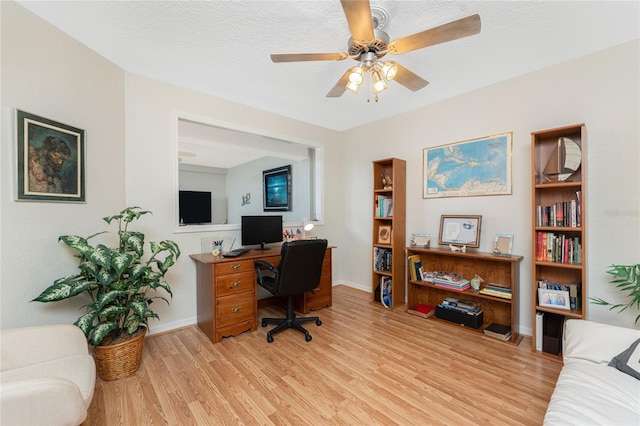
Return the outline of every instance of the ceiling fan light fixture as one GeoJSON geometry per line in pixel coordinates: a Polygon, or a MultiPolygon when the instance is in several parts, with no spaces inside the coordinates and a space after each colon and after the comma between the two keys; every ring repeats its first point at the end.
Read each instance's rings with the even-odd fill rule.
{"type": "Polygon", "coordinates": [[[349,81],[354,84],[359,85],[361,84],[364,78],[364,72],[362,68],[360,67],[353,67],[349,75],[349,81]]]}
{"type": "Polygon", "coordinates": [[[373,71],[372,73],[373,89],[374,93],[378,93],[385,90],[387,87],[386,83],[385,83],[380,74],[381,73],[377,71],[373,71]]]}
{"type": "Polygon", "coordinates": [[[393,61],[388,61],[384,63],[383,62],[382,70],[382,74],[388,81],[393,80],[397,73],[398,69],[397,64],[393,61]]]}
{"type": "Polygon", "coordinates": [[[347,89],[353,93],[356,94],[358,93],[360,86],[360,84],[356,84],[350,81],[350,82],[347,83],[346,88],[347,89]]]}

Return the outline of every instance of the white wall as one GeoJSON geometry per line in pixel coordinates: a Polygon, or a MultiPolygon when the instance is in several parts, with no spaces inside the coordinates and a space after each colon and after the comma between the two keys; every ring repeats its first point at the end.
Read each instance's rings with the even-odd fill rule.
{"type": "Polygon", "coordinates": [[[47,323],[72,323],[78,316],[81,300],[54,304],[28,303],[55,279],[74,272],[78,263],[64,244],[57,242],[58,236],[68,234],[87,236],[108,227],[100,218],[119,212],[125,206],[124,143],[125,139],[124,102],[124,72],[117,67],[13,2],[1,2],[1,123],[1,177],[0,212],[1,216],[0,283],[1,288],[0,323],[2,328],[47,323]],[[14,185],[16,173],[15,108],[85,130],[86,156],[86,203],[14,202],[14,185]]]}
{"type": "MultiPolygon", "coordinates": [[[[530,132],[585,122],[587,130],[587,205],[588,295],[613,300],[621,300],[605,272],[610,263],[636,263],[640,261],[640,175],[639,40],[469,93],[423,108],[346,132],[347,143],[345,157],[346,181],[350,183],[343,197],[351,208],[345,210],[345,228],[349,238],[344,238],[344,252],[353,254],[341,278],[357,287],[370,289],[372,160],[395,156],[407,160],[407,236],[414,232],[426,232],[437,238],[441,214],[479,214],[483,216],[480,251],[489,251],[496,232],[515,234],[513,253],[526,257],[521,264],[519,326],[522,333],[531,334],[531,247],[530,132]],[[513,193],[508,196],[475,197],[423,200],[422,195],[422,157],[424,148],[496,134],[513,131],[513,193]]],[[[589,305],[587,311],[590,319],[632,326],[636,314],[619,315],[609,312],[605,308],[589,305]]],[[[428,86],[418,96],[428,96],[428,86]]]]}

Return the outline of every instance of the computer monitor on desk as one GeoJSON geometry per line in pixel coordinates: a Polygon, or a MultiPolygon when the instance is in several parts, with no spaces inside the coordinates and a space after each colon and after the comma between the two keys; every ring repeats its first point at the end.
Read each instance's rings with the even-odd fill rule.
{"type": "Polygon", "coordinates": [[[265,244],[283,242],[283,227],[281,215],[265,215],[263,216],[241,216],[241,242],[242,246],[260,245],[260,250],[266,250],[265,244]]]}

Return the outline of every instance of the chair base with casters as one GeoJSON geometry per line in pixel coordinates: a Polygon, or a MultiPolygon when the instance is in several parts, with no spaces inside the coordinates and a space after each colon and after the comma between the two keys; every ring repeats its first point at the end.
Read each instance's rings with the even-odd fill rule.
{"type": "Polygon", "coordinates": [[[319,327],[322,323],[318,316],[310,317],[296,317],[293,307],[293,297],[315,290],[319,284],[328,240],[318,239],[315,240],[299,240],[292,242],[286,242],[282,246],[279,266],[275,266],[263,260],[255,260],[255,268],[258,284],[276,296],[287,297],[286,318],[262,318],[261,323],[264,328],[269,324],[276,324],[274,328],[267,333],[267,342],[272,343],[274,339],[273,335],[291,327],[304,334],[307,342],[312,340],[310,333],[301,324],[314,321],[319,327]]]}
{"type": "Polygon", "coordinates": [[[311,334],[301,324],[309,322],[315,322],[317,326],[321,326],[322,322],[317,316],[311,317],[297,317],[293,309],[293,297],[289,296],[287,300],[287,307],[286,318],[264,318],[261,320],[263,328],[270,324],[276,324],[277,326],[267,332],[267,341],[272,344],[273,340],[273,335],[281,331],[289,328],[293,328],[306,335],[304,339],[308,342],[312,340],[311,334]]]}

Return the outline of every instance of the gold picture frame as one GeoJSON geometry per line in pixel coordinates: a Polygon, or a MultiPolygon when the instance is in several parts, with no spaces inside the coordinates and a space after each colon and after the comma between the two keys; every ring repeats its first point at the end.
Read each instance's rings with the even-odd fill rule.
{"type": "Polygon", "coordinates": [[[442,215],[441,219],[438,244],[442,245],[463,246],[477,249],[480,245],[480,239],[482,215],[442,215]]]}
{"type": "Polygon", "coordinates": [[[378,244],[391,244],[391,236],[392,230],[391,226],[386,225],[384,226],[380,226],[378,229],[378,244]]]}

